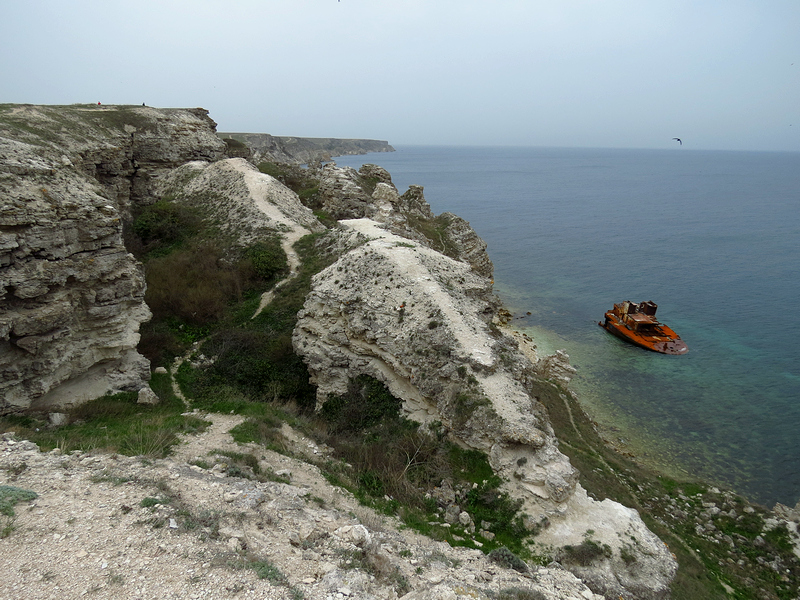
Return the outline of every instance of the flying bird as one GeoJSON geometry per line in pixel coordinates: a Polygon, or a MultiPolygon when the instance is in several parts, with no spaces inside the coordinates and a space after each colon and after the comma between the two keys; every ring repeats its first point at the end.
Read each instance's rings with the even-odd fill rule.
{"type": "Polygon", "coordinates": [[[678,141],[682,146],[682,140],[679,138],[672,138],[672,139],[678,141]]]}

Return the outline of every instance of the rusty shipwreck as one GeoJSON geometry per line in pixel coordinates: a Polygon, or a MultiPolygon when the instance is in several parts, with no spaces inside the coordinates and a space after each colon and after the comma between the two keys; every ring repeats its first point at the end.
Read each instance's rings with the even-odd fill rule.
{"type": "Polygon", "coordinates": [[[613,309],[606,312],[604,322],[597,323],[602,327],[617,337],[648,350],[666,354],[678,355],[688,353],[688,345],[671,328],[657,321],[655,317],[657,305],[651,301],[636,303],[629,301],[625,301],[614,305],[613,309]]]}

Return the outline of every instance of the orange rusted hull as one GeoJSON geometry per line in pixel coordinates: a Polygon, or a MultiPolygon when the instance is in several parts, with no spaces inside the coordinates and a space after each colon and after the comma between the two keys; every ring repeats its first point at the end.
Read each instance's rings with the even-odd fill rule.
{"type": "Polygon", "coordinates": [[[626,341],[651,351],[667,354],[678,355],[688,353],[688,346],[672,329],[656,320],[654,315],[658,306],[651,302],[634,303],[626,301],[619,304],[615,304],[613,309],[605,313],[605,321],[598,324],[614,335],[626,341]]]}

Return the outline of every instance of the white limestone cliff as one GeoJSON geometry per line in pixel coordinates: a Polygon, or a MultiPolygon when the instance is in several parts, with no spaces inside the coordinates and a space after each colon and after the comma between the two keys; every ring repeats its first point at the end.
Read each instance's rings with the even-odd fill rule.
{"type": "MultiPolygon", "coordinates": [[[[339,220],[340,245],[349,248],[338,261],[316,276],[292,337],[295,349],[305,360],[318,391],[318,407],[331,395],[345,394],[349,379],[366,374],[383,382],[402,402],[407,417],[424,424],[441,423],[455,443],[487,453],[493,470],[505,480],[505,490],[515,499],[521,500],[531,528],[542,528],[541,544],[561,546],[585,539],[591,529],[598,544],[608,546],[611,554],[587,568],[595,591],[612,594],[623,591],[637,598],[665,598],[677,563],[663,543],[645,526],[637,512],[611,501],[595,502],[578,484],[578,474],[560,451],[545,409],[532,392],[530,383],[547,369],[567,378],[563,356],[532,363],[516,342],[491,320],[498,307],[490,279],[478,272],[470,262],[449,257],[420,241],[391,232],[402,230],[409,216],[395,209],[398,197],[376,185],[370,218],[339,220]],[[621,559],[622,550],[636,554],[634,564],[621,559]],[[631,547],[630,538],[639,542],[631,547]]],[[[347,205],[353,210],[355,193],[348,194],[347,205]]]]}

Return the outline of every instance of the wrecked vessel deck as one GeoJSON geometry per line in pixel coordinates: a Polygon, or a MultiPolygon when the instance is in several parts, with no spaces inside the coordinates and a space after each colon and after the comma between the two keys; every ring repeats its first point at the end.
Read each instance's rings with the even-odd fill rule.
{"type": "Polygon", "coordinates": [[[669,327],[657,321],[655,317],[657,305],[651,301],[636,303],[629,301],[624,301],[605,313],[605,321],[597,323],[614,335],[637,346],[656,352],[674,355],[684,354],[689,351],[687,344],[669,327]]]}

